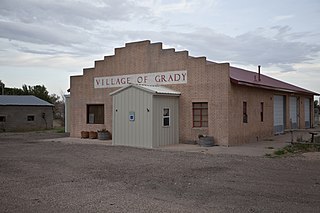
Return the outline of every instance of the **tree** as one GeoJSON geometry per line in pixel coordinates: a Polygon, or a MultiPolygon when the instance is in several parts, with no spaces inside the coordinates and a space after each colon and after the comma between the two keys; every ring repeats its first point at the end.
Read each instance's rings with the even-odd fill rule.
{"type": "Polygon", "coordinates": [[[22,89],[18,88],[5,88],[4,91],[5,89],[4,95],[23,95],[23,93],[22,89]]]}
{"type": "Polygon", "coordinates": [[[318,100],[314,100],[314,108],[319,108],[320,110],[319,101],[318,100]]]}
{"type": "Polygon", "coordinates": [[[49,95],[49,93],[44,85],[40,85],[32,86],[23,85],[22,88],[22,95],[33,95],[52,104],[53,104],[61,98],[55,94],[54,94],[49,95]]]}
{"type": "Polygon", "coordinates": [[[4,95],[4,91],[5,85],[0,79],[0,95],[4,95]]]}

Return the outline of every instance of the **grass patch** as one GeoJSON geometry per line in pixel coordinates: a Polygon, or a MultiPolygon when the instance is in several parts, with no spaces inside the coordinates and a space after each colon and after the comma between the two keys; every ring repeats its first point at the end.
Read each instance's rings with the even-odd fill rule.
{"type": "Polygon", "coordinates": [[[57,127],[53,129],[55,130],[54,131],[57,133],[65,133],[65,128],[63,127],[57,127]]]}
{"type": "Polygon", "coordinates": [[[262,141],[273,141],[275,140],[271,138],[267,138],[262,141]]]}
{"type": "Polygon", "coordinates": [[[275,148],[271,146],[269,147],[265,147],[268,149],[273,149],[275,148]]]}
{"type": "Polygon", "coordinates": [[[283,149],[278,149],[280,150],[277,150],[273,153],[278,156],[280,155],[283,155],[287,152],[283,149]]]}
{"type": "Polygon", "coordinates": [[[309,152],[320,152],[320,144],[318,144],[312,143],[314,144],[308,143],[296,143],[294,144],[288,145],[281,149],[276,150],[273,154],[267,154],[265,155],[269,157],[280,156],[288,156],[288,155],[304,153],[309,152]]]}

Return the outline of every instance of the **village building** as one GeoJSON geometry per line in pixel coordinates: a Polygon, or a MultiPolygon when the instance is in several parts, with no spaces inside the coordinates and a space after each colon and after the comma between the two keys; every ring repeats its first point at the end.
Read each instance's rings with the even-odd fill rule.
{"type": "Polygon", "coordinates": [[[105,128],[113,133],[113,144],[146,147],[154,147],[176,143],[189,143],[198,140],[199,135],[213,136],[215,144],[229,146],[251,142],[282,133],[287,129],[299,129],[312,128],[314,124],[313,98],[317,93],[275,79],[260,73],[260,67],[254,72],[234,67],[227,63],[216,63],[208,60],[204,57],[194,57],[189,55],[188,51],[177,51],[173,49],[162,49],[162,43],[152,43],[148,41],[125,43],[125,47],[115,48],[115,55],[105,56],[103,60],[95,61],[94,68],[85,68],[82,75],[70,77],[70,95],[67,99],[68,111],[70,117],[68,128],[72,137],[80,137],[81,131],[96,131],[105,128]]]}
{"type": "Polygon", "coordinates": [[[45,101],[34,96],[1,95],[0,96],[0,131],[20,131],[35,130],[48,129],[53,128],[53,105],[45,101]]]}

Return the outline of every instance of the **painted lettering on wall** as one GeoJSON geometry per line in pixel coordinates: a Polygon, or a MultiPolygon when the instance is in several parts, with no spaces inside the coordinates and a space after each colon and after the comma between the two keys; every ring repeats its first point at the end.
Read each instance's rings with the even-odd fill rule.
{"type": "Polygon", "coordinates": [[[170,71],[166,72],[148,73],[140,74],[128,75],[116,76],[98,77],[94,78],[94,88],[103,88],[118,87],[122,87],[131,84],[157,85],[178,84],[183,84],[187,83],[187,72],[188,71],[185,70],[181,71],[170,71]]]}

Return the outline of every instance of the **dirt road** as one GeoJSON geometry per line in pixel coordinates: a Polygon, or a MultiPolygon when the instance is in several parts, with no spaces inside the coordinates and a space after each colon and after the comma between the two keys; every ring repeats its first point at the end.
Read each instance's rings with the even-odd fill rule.
{"type": "Polygon", "coordinates": [[[0,134],[0,212],[320,212],[320,160],[308,160],[302,156],[276,159],[233,155],[211,155],[200,153],[192,153],[110,146],[105,146],[97,144],[69,144],[58,142],[40,141],[45,138],[62,136],[58,134],[0,134]]]}

